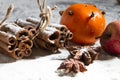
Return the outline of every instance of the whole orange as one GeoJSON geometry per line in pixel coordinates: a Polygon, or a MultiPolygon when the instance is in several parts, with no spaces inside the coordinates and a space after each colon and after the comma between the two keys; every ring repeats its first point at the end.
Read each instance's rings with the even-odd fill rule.
{"type": "Polygon", "coordinates": [[[98,38],[99,37],[101,36],[105,28],[106,23],[105,18],[102,11],[95,6],[90,4],[74,4],[70,6],[63,12],[62,16],[61,14],[60,24],[66,25],[71,32],[73,32],[73,37],[72,41],[78,43],[82,45],[94,44],[98,38]]]}

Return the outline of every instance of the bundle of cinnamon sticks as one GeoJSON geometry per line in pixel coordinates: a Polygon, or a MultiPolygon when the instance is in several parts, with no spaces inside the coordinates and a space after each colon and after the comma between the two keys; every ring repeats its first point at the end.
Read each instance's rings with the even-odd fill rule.
{"type": "Polygon", "coordinates": [[[9,55],[10,56],[16,59],[20,59],[24,57],[25,56],[29,56],[32,52],[31,47],[32,49],[33,43],[31,39],[31,34],[29,30],[22,28],[17,25],[13,23],[14,24],[10,23],[12,24],[8,23],[10,24],[5,24],[1,26],[0,31],[0,45],[1,43],[0,47],[2,52],[9,55]]]}
{"type": "Polygon", "coordinates": [[[36,48],[37,47],[38,47],[46,49],[52,52],[54,52],[58,51],[59,48],[63,48],[68,44],[69,40],[71,40],[73,35],[72,34],[67,28],[65,25],[56,24],[52,24],[50,23],[51,17],[51,10],[55,9],[45,5],[46,4],[46,0],[44,0],[43,5],[41,5],[39,0],[37,0],[40,10],[40,20],[30,17],[28,17],[25,21],[20,19],[18,19],[13,23],[5,23],[5,22],[9,17],[13,10],[13,5],[10,5],[4,18],[0,22],[0,52],[1,52],[10,56],[16,59],[20,59],[24,57],[25,56],[30,56],[31,52],[32,54],[32,48],[34,44],[36,48]]]}
{"type": "MultiPolygon", "coordinates": [[[[13,5],[10,5],[4,18],[2,18],[4,19],[0,21],[0,52],[1,52],[10,56],[16,59],[20,59],[24,57],[25,56],[30,56],[30,55],[32,52],[33,42],[31,38],[34,34],[36,30],[32,29],[28,29],[22,28],[16,24],[14,23],[4,23],[8,18],[12,12],[13,10],[13,5]]],[[[26,28],[28,28],[27,26],[26,28]]]]}
{"type": "Polygon", "coordinates": [[[72,32],[69,31],[68,28],[64,25],[57,24],[49,22],[51,21],[51,17],[52,13],[51,11],[56,8],[56,6],[53,8],[48,7],[50,6],[46,6],[46,0],[43,1],[43,5],[42,6],[39,0],[37,0],[40,11],[40,16],[39,14],[40,19],[37,19],[32,17],[28,17],[26,20],[18,19],[15,21],[16,24],[24,28],[24,27],[28,26],[32,26],[32,29],[33,27],[36,31],[36,35],[34,37],[33,41],[35,46],[38,47],[46,49],[50,51],[54,52],[58,51],[59,48],[61,48],[65,47],[72,38],[73,36],[72,32]]]}
{"type": "MultiPolygon", "coordinates": [[[[72,32],[69,31],[65,25],[55,24],[51,24],[49,25],[43,30],[39,30],[39,35],[37,36],[36,37],[34,40],[37,45],[38,46],[51,51],[54,52],[58,50],[58,48],[62,48],[65,47],[72,38],[73,36],[72,32]]],[[[36,28],[36,25],[39,24],[39,20],[36,19],[31,17],[29,17],[25,20],[27,21],[24,21],[20,19],[19,19],[14,22],[20,26],[34,26],[32,27],[36,28]]]]}

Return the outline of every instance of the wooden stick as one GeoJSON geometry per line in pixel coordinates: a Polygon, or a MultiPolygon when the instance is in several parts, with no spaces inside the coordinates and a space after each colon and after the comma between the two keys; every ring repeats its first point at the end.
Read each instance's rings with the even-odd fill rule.
{"type": "Polygon", "coordinates": [[[11,34],[7,33],[3,31],[0,31],[0,40],[7,44],[13,45],[16,44],[17,41],[15,36],[11,34]]]}

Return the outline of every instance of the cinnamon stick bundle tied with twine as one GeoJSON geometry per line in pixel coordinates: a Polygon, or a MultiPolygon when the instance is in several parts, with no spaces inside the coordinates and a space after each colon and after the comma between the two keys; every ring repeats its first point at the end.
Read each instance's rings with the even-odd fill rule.
{"type": "MultiPolygon", "coordinates": [[[[44,42],[50,43],[55,45],[59,48],[65,47],[72,38],[73,36],[72,32],[69,31],[65,25],[56,24],[52,24],[48,25],[44,30],[39,30],[39,34],[36,38],[38,39],[34,40],[38,42],[42,40],[40,39],[44,40],[44,42]]],[[[36,25],[39,24],[39,20],[38,20],[35,18],[28,17],[26,20],[26,21],[21,20],[23,21],[16,21],[16,24],[23,26],[22,25],[32,26],[31,25],[32,24],[37,26],[33,26],[34,27],[38,26],[36,25]],[[28,23],[29,21],[29,25],[28,23]]],[[[39,46],[44,46],[41,44],[36,44],[39,46]]]]}
{"type": "MultiPolygon", "coordinates": [[[[58,41],[57,39],[58,42],[56,42],[56,46],[57,45],[60,47],[64,47],[66,45],[64,44],[68,42],[67,41],[71,40],[73,36],[72,31],[71,33],[69,29],[68,31],[68,28],[64,25],[54,23],[50,23],[52,24],[48,25],[47,29],[48,27],[52,28],[56,28],[60,33],[60,37],[58,41]]],[[[25,20],[35,25],[37,25],[39,22],[40,21],[35,18],[29,17],[25,20]]],[[[21,24],[23,24],[22,22],[21,24]]]]}
{"type": "MultiPolygon", "coordinates": [[[[51,11],[57,7],[52,8],[48,7],[45,2],[47,1],[45,0],[44,1],[42,6],[39,0],[37,0],[38,2],[39,7],[40,9],[40,13],[41,11],[40,16],[41,20],[39,20],[35,18],[29,17],[26,19],[26,23],[25,24],[29,23],[28,22],[34,25],[37,25],[41,23],[42,21],[43,25],[42,26],[46,27],[42,29],[40,27],[39,31],[39,35],[36,36],[37,40],[42,39],[46,41],[47,42],[49,42],[55,45],[59,48],[61,48],[65,47],[72,38],[73,36],[72,32],[69,31],[65,25],[55,24],[53,23],[52,25],[50,22],[52,14],[51,11]],[[58,36],[54,34],[53,36],[53,33],[56,33],[56,30],[59,31],[59,36],[58,36]],[[47,36],[42,37],[42,35],[46,35],[47,33],[47,36]],[[44,25],[45,21],[47,21],[46,25],[44,25]],[[41,15],[44,15],[44,17],[41,17],[41,15]]],[[[39,43],[38,47],[40,45],[39,43]]],[[[22,22],[21,24],[23,24],[22,22]]],[[[37,27],[36,29],[38,29],[37,27]]]]}
{"type": "Polygon", "coordinates": [[[24,21],[20,19],[16,20],[15,23],[20,26],[26,29],[28,29],[28,31],[32,31],[30,32],[34,34],[32,38],[32,39],[34,43],[34,45],[44,48],[51,51],[55,51],[59,48],[55,45],[56,40],[58,40],[60,35],[59,29],[58,31],[56,28],[51,28],[47,26],[50,24],[51,16],[51,8],[48,6],[46,6],[46,0],[44,0],[42,6],[39,0],[37,0],[40,10],[40,13],[41,11],[39,18],[40,16],[40,20],[38,21],[39,22],[34,24],[28,21],[24,21]],[[28,28],[26,27],[31,26],[35,28],[28,28]],[[37,31],[34,31],[35,30],[37,31]]]}
{"type": "MultiPolygon", "coordinates": [[[[50,51],[54,52],[58,50],[58,48],[55,44],[56,40],[60,37],[60,33],[59,30],[55,29],[57,28],[51,27],[47,27],[43,30],[39,30],[39,33],[33,41],[35,42],[34,46],[36,43],[38,47],[44,48],[50,51]]],[[[36,26],[32,26],[27,23],[26,21],[19,19],[16,21],[15,22],[15,23],[26,29],[29,31],[34,30],[36,30],[37,25],[36,23],[36,26]],[[20,20],[22,21],[19,21],[20,20]],[[24,27],[23,26],[24,24],[24,27]]],[[[34,34],[33,35],[34,37],[37,32],[35,31],[36,32],[30,32],[32,33],[36,33],[34,34]]]]}
{"type": "Polygon", "coordinates": [[[67,26],[62,25],[50,24],[51,16],[51,10],[53,9],[48,6],[46,6],[46,0],[44,0],[42,6],[39,0],[37,0],[40,10],[40,20],[36,21],[31,19],[26,19],[26,21],[21,20],[19,19],[14,22],[16,23],[4,23],[4,22],[10,15],[10,11],[11,13],[13,8],[10,6],[5,17],[0,23],[0,35],[1,37],[5,37],[6,35],[5,41],[4,41],[1,39],[2,42],[1,43],[3,42],[4,47],[0,46],[0,48],[4,49],[5,50],[1,52],[5,53],[3,52],[5,51],[11,56],[16,59],[19,59],[24,57],[25,56],[30,56],[30,55],[32,52],[33,42],[34,44],[35,45],[44,48],[53,52],[59,50],[57,49],[61,47],[65,47],[65,46],[70,39],[71,41],[72,35],[72,33],[65,27],[67,26]]]}
{"type": "Polygon", "coordinates": [[[1,46],[5,51],[7,51],[9,55],[16,59],[19,59],[25,57],[23,56],[27,56],[31,54],[32,50],[31,49],[33,45],[33,43],[31,39],[30,40],[30,35],[27,29],[17,27],[16,25],[15,27],[17,28],[12,28],[17,30],[11,30],[12,27],[14,27],[14,25],[10,24],[7,24],[7,28],[6,25],[2,26],[0,30],[1,30],[0,33],[0,37],[5,37],[2,39],[0,39],[2,44],[6,46],[4,48],[1,46]],[[12,52],[8,52],[11,50],[8,50],[12,48],[13,48],[13,44],[14,46],[14,48],[12,52]],[[7,49],[5,48],[9,48],[7,49]],[[14,36],[11,36],[12,35],[14,36]],[[3,40],[4,39],[6,40],[3,40]],[[7,43],[7,46],[6,45],[7,43]],[[10,47],[11,45],[11,48],[10,47]],[[15,55],[12,55],[13,54],[15,55]]]}
{"type": "Polygon", "coordinates": [[[20,59],[23,58],[23,54],[24,55],[22,51],[21,51],[17,48],[12,47],[9,45],[1,41],[0,42],[1,46],[0,44],[0,52],[1,52],[10,56],[16,59],[20,59]]]}
{"type": "Polygon", "coordinates": [[[28,29],[23,28],[19,26],[14,23],[4,23],[10,15],[13,9],[13,5],[12,7],[11,4],[7,11],[6,15],[0,23],[0,45],[1,43],[0,48],[0,52],[1,52],[10,56],[16,59],[20,59],[24,57],[25,56],[30,56],[30,55],[32,52],[33,42],[31,38],[35,32],[36,30],[28,28],[31,30],[29,32],[28,29]]]}

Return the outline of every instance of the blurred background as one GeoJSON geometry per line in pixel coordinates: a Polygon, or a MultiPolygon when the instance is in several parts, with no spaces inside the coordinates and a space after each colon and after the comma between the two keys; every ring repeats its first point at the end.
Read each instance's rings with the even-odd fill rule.
{"type": "MultiPolygon", "coordinates": [[[[106,16],[107,23],[108,23],[113,20],[117,20],[120,19],[120,4],[117,4],[119,3],[115,0],[46,0],[48,5],[51,7],[54,7],[52,6],[57,5],[57,8],[54,12],[53,10],[52,22],[57,23],[59,23],[59,17],[60,19],[59,11],[62,10],[66,9],[69,5],[76,3],[87,3],[96,5],[97,7],[103,11],[107,12],[106,13],[105,18],[106,16]]],[[[26,17],[30,16],[38,18],[40,17],[38,17],[39,13],[39,9],[37,4],[37,0],[0,0],[0,19],[2,19],[6,12],[6,10],[10,4],[13,4],[14,6],[14,10],[11,16],[7,21],[11,21],[9,22],[13,21],[12,22],[19,18],[25,19],[26,17]]],[[[42,3],[43,0],[41,0],[42,3]]]]}

